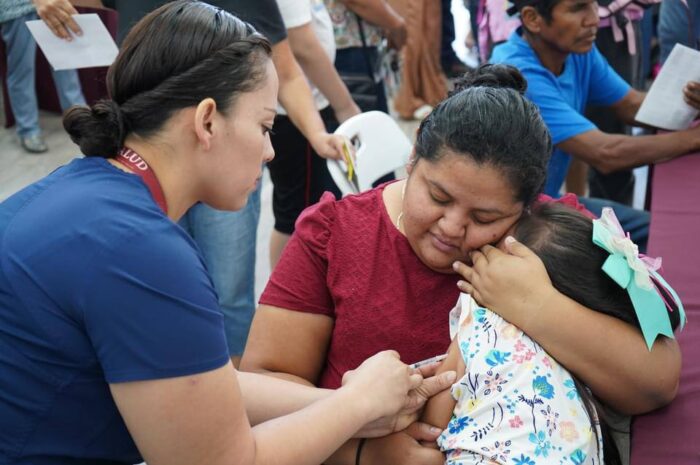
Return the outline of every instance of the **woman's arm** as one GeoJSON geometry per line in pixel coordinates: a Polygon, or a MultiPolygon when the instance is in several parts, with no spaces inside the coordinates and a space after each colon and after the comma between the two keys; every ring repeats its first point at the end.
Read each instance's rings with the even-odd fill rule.
{"type": "Polygon", "coordinates": [[[310,22],[301,26],[288,29],[288,39],[293,53],[299,64],[308,78],[321,92],[328,100],[337,118],[341,123],[352,116],[360,113],[360,109],[353,100],[347,88],[341,79],[333,64],[318,39],[310,22]]]}
{"type": "Polygon", "coordinates": [[[159,380],[111,384],[110,389],[122,416],[144,459],[151,465],[188,465],[193,463],[220,464],[302,464],[317,465],[367,423],[384,416],[391,416],[409,403],[409,391],[419,386],[423,379],[400,362],[397,353],[386,351],[365,361],[346,381],[345,385],[332,393],[317,390],[263,376],[243,375],[240,385],[231,363],[221,368],[200,374],[159,380]],[[291,412],[306,405],[310,406],[289,415],[267,421],[275,415],[291,412]],[[248,415],[260,424],[250,427],[248,415]]]}
{"type": "Polygon", "coordinates": [[[589,309],[561,294],[554,288],[540,259],[525,246],[514,240],[506,243],[509,254],[490,246],[472,254],[473,267],[458,262],[454,268],[466,279],[458,285],[462,291],[469,293],[478,301],[521,329],[537,342],[550,354],[591,388],[594,394],[621,413],[634,414],[644,413],[666,405],[675,397],[680,376],[681,354],[676,340],[660,337],[649,352],[639,330],[616,318],[589,309]]]}
{"type": "Polygon", "coordinates": [[[407,38],[407,31],[404,19],[392,8],[386,0],[340,0],[346,7],[366,21],[382,28],[387,37],[391,47],[399,50],[405,45],[407,38]]]}
{"type": "Polygon", "coordinates": [[[316,385],[324,363],[333,327],[333,321],[329,316],[300,312],[261,304],[256,311],[240,366],[241,370],[266,374],[311,386],[316,385]]]}

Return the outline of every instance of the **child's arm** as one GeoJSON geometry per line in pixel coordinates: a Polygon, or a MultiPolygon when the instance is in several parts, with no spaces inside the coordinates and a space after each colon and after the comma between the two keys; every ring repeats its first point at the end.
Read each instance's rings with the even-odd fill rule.
{"type": "MultiPolygon", "coordinates": [[[[428,400],[420,421],[444,430],[450,421],[456,402],[452,397],[450,389],[446,389],[428,400]]],[[[459,380],[464,374],[466,369],[459,348],[456,336],[450,346],[447,357],[442,363],[438,369],[436,375],[446,371],[453,370],[457,372],[456,380],[459,380]]]]}

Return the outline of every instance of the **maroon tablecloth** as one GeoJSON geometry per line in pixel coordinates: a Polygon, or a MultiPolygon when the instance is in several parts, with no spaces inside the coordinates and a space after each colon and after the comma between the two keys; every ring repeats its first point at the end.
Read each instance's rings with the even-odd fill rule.
{"type": "Polygon", "coordinates": [[[632,428],[631,465],[656,465],[660,464],[691,465],[700,465],[700,153],[683,157],[655,167],[652,183],[651,226],[648,252],[651,257],[659,256],[663,258],[663,274],[682,299],[689,322],[684,331],[677,335],[683,356],[683,362],[679,394],[669,407],[635,418],[632,428]]]}

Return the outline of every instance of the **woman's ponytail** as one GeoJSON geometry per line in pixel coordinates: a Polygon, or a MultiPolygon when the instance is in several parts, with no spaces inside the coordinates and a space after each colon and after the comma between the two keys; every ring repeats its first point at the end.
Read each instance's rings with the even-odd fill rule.
{"type": "Polygon", "coordinates": [[[125,117],[117,104],[111,100],[101,100],[91,107],[79,106],[74,106],[67,111],[63,119],[63,126],[70,136],[72,141],[78,145],[82,153],[87,156],[97,156],[107,158],[115,157],[123,146],[126,133],[125,117]]]}

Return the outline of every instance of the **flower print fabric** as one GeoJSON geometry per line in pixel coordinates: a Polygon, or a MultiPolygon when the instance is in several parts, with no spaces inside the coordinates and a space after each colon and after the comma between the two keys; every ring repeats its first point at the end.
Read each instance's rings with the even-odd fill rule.
{"type": "Polygon", "coordinates": [[[466,368],[465,375],[452,386],[452,394],[457,402],[451,421],[438,440],[438,444],[447,457],[447,464],[463,465],[476,464],[527,465],[560,464],[598,465],[603,463],[602,444],[598,442],[600,431],[596,420],[597,437],[592,429],[588,415],[570,374],[540,347],[519,329],[488,309],[482,308],[467,294],[462,294],[450,315],[450,332],[452,339],[456,337],[466,368]]]}
{"type": "MultiPolygon", "coordinates": [[[[336,46],[338,50],[353,47],[363,47],[357,18],[355,14],[346,7],[342,0],[323,0],[332,21],[336,46]]],[[[380,28],[371,24],[366,21],[362,21],[362,26],[367,46],[372,47],[378,46],[382,39],[382,32],[380,28]]]]}

